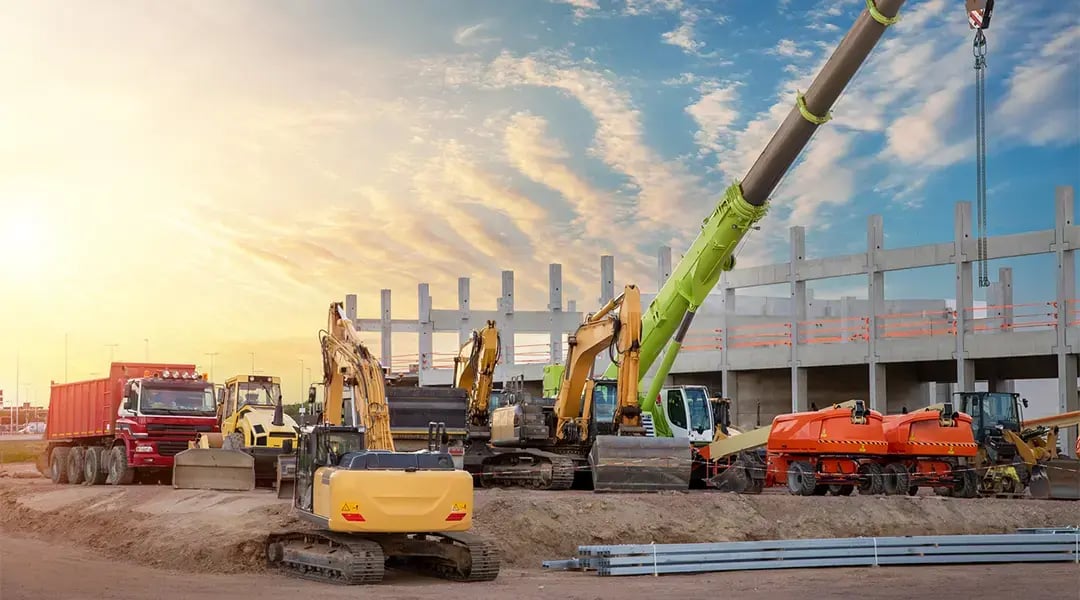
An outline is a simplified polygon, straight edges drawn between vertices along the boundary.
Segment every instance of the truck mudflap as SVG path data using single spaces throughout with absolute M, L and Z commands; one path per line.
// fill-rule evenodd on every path
M 589 460 L 595 492 L 643 492 L 673 490 L 689 490 L 692 466 L 692 456 L 689 440 L 684 438 L 649 437 L 644 436 L 597 436 L 589 453 Z
M 1029 488 L 1032 497 L 1041 499 L 1064 500 L 1080 500 L 1080 460 L 1070 459 L 1054 459 L 1032 466 Z
M 250 454 L 242 451 L 217 448 L 191 448 L 175 455 L 173 469 L 173 487 L 177 489 L 200 489 L 234 491 L 246 491 L 255 489 L 255 474 L 254 457 Z

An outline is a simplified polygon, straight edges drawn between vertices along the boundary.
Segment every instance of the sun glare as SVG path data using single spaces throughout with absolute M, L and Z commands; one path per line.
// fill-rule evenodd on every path
M 46 226 L 41 217 L 34 213 L 15 210 L 0 215 L 0 272 L 9 276 L 20 276 L 35 272 L 44 265 L 46 256 L 50 250 Z

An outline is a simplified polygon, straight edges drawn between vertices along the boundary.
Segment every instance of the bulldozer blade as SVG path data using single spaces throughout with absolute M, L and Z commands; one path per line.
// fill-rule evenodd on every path
M 1029 490 L 1032 497 L 1041 499 L 1062 500 L 1080 500 L 1080 461 L 1071 459 L 1054 459 L 1041 463 L 1032 468 Z
M 296 460 L 295 456 L 289 455 L 282 455 L 278 457 L 276 484 L 277 498 L 282 499 L 290 499 L 294 496 L 296 467 Z
M 643 436 L 597 436 L 590 450 L 589 456 L 594 492 L 643 492 L 669 490 L 688 490 L 690 486 L 692 460 L 689 440 L 685 438 L 648 437 Z
M 173 487 L 179 489 L 199 489 L 237 491 L 246 491 L 255 489 L 255 480 L 254 457 L 246 452 L 234 450 L 197 448 L 185 450 L 174 456 Z

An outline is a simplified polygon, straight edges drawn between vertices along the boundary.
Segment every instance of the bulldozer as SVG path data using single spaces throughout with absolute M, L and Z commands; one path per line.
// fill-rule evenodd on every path
M 189 444 L 189 449 L 177 454 L 174 464 L 174 487 L 184 489 L 250 490 L 259 487 L 274 487 L 279 498 L 290 498 L 295 480 L 295 453 L 299 429 L 297 423 L 283 411 L 280 378 L 266 375 L 236 375 L 228 379 L 217 391 L 220 432 L 202 433 Z
M 979 447 L 974 463 L 980 475 L 980 492 L 984 494 L 1007 495 L 1021 495 L 1026 488 L 1033 498 L 1067 500 L 1080 500 L 1080 460 L 1061 457 L 1057 447 L 1058 428 L 1080 424 L 1080 412 L 1024 422 L 1021 409 L 1029 404 L 1016 393 L 1004 392 L 964 391 L 954 393 L 955 404 L 962 412 L 971 416 L 975 440 Z

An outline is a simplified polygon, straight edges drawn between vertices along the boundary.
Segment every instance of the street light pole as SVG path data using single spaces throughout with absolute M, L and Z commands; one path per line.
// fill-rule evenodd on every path
M 204 353 L 210 357 L 210 380 L 214 382 L 214 357 L 220 353 L 218 352 L 213 352 L 209 353 Z

